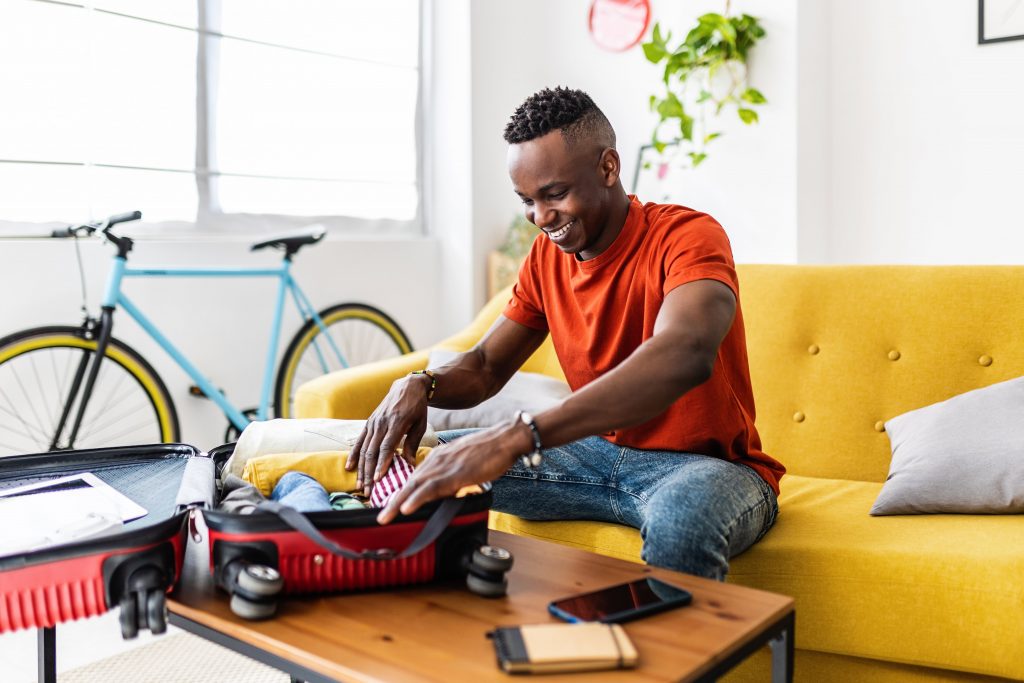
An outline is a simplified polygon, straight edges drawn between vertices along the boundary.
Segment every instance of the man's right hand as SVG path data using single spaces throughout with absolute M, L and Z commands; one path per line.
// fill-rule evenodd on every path
M 414 466 L 417 448 L 427 428 L 427 397 L 432 379 L 426 375 L 409 375 L 394 382 L 387 395 L 368 420 L 358 436 L 345 464 L 346 471 L 357 470 L 356 488 L 368 496 L 374 485 L 387 471 L 400 447 L 402 456 Z

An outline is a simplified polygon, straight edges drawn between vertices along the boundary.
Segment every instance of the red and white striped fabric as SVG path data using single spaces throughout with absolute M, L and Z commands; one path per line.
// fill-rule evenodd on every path
M 384 507 L 395 494 L 404 487 L 413 472 L 413 467 L 402 456 L 395 456 L 391 465 L 380 481 L 374 484 L 370 496 L 370 502 L 373 507 Z

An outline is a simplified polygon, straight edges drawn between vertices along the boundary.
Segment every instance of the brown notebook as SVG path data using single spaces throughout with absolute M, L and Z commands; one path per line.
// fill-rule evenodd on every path
M 634 667 L 639 655 L 621 625 L 591 622 L 576 624 L 546 624 L 499 628 L 488 634 L 493 640 L 500 668 L 509 673 L 560 673 L 578 671 L 588 671 Z

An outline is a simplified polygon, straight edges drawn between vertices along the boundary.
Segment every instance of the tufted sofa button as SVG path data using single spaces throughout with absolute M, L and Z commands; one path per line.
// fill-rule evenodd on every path
M 814 344 L 813 344 L 808 347 L 808 353 L 812 355 L 816 355 L 819 353 L 820 349 L 818 345 Z
M 900 359 L 901 355 L 898 350 L 891 350 L 888 354 L 889 360 L 894 361 Z
M 802 422 L 805 420 L 805 416 L 803 412 L 797 411 L 793 416 L 793 420 L 796 422 Z
M 885 425 L 883 421 L 877 421 L 874 426 L 874 429 L 878 432 L 884 432 L 885 430 Z
M 987 367 L 992 364 L 993 360 L 989 355 L 983 355 L 979 357 L 978 361 L 981 366 Z

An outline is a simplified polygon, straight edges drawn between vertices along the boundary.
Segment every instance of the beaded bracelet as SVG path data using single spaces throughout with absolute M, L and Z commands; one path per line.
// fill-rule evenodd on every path
M 410 373 L 410 376 L 415 375 L 427 375 L 431 380 L 431 384 L 426 397 L 428 402 L 433 398 L 437 384 L 437 377 L 435 373 L 429 370 L 418 370 Z

